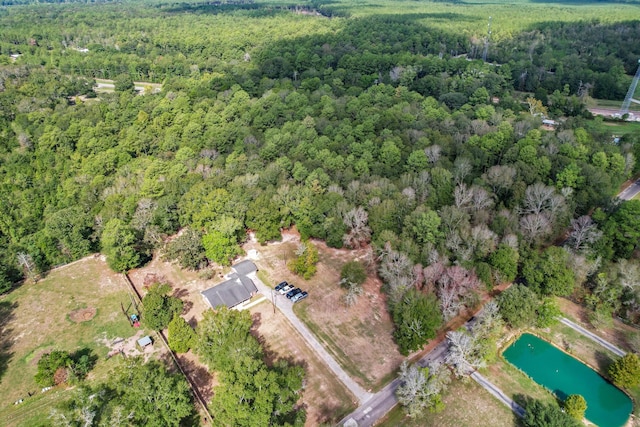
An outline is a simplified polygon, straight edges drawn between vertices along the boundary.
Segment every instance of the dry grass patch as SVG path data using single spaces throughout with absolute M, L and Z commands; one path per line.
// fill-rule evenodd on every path
M 305 380 L 305 386 L 302 396 L 302 404 L 306 407 L 307 417 L 306 426 L 314 426 L 324 423 L 334 424 L 356 408 L 357 404 L 355 399 L 335 376 L 330 371 L 279 311 L 274 312 L 272 304 L 262 303 L 250 308 L 254 320 L 253 333 L 257 337 L 264 347 L 268 365 L 279 359 L 287 359 L 290 363 L 304 366 L 306 375 Z
M 68 392 L 58 386 L 44 394 L 34 380 L 38 361 L 42 355 L 54 349 L 59 349 L 71 352 L 85 348 L 92 350 L 99 358 L 95 369 L 90 373 L 88 381 L 105 379 L 116 362 L 107 358 L 112 342 L 134 335 L 137 331 L 132 329 L 121 311 L 120 303 L 128 304 L 129 298 L 125 284 L 119 275 L 110 271 L 105 262 L 99 258 L 91 257 L 53 271 L 41 281 L 23 285 L 0 299 L 0 304 L 7 308 L 2 326 L 2 341 L 8 345 L 4 351 L 7 356 L 6 370 L 0 369 L 0 426 L 32 426 L 46 424 L 51 406 L 68 396 Z M 12 403 L 22 398 L 24 402 L 16 406 Z
M 328 248 L 323 242 L 313 241 L 319 252 L 319 261 L 316 275 L 308 281 L 295 275 L 288 270 L 286 263 L 294 258 L 299 239 L 296 233 L 284 233 L 283 242 L 262 246 L 252 241 L 245 246 L 245 250 L 256 249 L 260 257 L 255 261 L 261 270 L 261 277 L 266 279 L 265 283 L 271 286 L 284 280 L 309 292 L 309 297 L 294 306 L 295 313 L 310 329 L 327 350 L 354 379 L 366 389 L 374 390 L 382 386 L 393 377 L 403 358 L 398 351 L 392 337 L 393 323 L 387 311 L 386 297 L 381 291 L 381 282 L 372 274 L 363 285 L 364 293 L 352 307 L 347 307 L 344 302 L 345 291 L 339 286 L 340 272 L 344 264 L 352 260 L 364 258 L 366 254 L 365 250 L 339 250 Z
M 498 401 L 474 381 L 468 379 L 463 381 L 457 380 L 451 383 L 443 396 L 445 407 L 443 411 L 435 414 L 429 413 L 417 419 L 406 417 L 402 407 L 398 405 L 392 410 L 378 426 L 383 427 L 394 427 L 398 426 L 409 427 L 435 426 L 442 427 L 475 427 L 480 426 L 507 427 L 520 426 L 519 422 L 511 410 Z

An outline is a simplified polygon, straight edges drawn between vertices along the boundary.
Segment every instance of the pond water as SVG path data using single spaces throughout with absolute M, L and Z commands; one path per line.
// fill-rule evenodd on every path
M 554 393 L 561 400 L 565 400 L 568 395 L 579 394 L 585 398 L 588 406 L 585 415 L 588 420 L 601 427 L 620 427 L 626 423 L 632 410 L 632 401 L 628 396 L 589 367 L 545 341 L 533 335 L 524 333 L 502 353 L 504 358 L 538 383 Z

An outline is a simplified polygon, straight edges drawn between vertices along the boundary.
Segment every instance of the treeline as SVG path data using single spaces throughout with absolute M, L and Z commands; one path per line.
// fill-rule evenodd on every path
M 46 23 L 57 13 L 90 36 L 94 28 L 84 24 L 97 18 L 84 9 L 66 16 L 63 9 L 45 8 L 41 36 L 15 64 L 7 63 L 0 71 L 0 148 L 0 280 L 4 291 L 23 275 L 35 280 L 50 267 L 101 249 L 114 269 L 122 272 L 146 262 L 157 248 L 186 268 L 199 269 L 214 263 L 228 265 L 251 229 L 261 242 L 280 239 L 280 229 L 296 226 L 303 240 L 317 237 L 333 247 L 374 245 L 396 327 L 396 339 L 404 353 L 420 347 L 442 323 L 477 303 L 479 289 L 521 277 L 538 297 L 574 294 L 593 306 L 604 320 L 614 312 L 636 322 L 639 308 L 637 282 L 627 282 L 620 269 L 627 264 L 608 261 L 632 257 L 637 243 L 636 202 L 614 206 L 610 202 L 622 182 L 638 170 L 639 145 L 632 135 L 615 145 L 610 135 L 587 132 L 581 99 L 564 90 L 551 93 L 553 114 L 570 116 L 553 131 L 540 130 L 543 107 L 533 98 L 518 100 L 511 88 L 512 68 L 438 54 L 460 48 L 465 40 L 393 16 L 353 21 L 347 29 L 332 35 L 334 20 L 324 20 L 325 27 L 301 16 L 274 14 L 261 51 L 236 43 L 234 54 L 226 57 L 233 32 L 200 52 L 203 41 L 192 32 L 202 30 L 195 18 L 178 16 L 158 21 L 148 9 L 136 43 L 130 30 L 140 23 L 135 17 L 113 36 L 114 56 L 46 49 L 56 31 Z M 189 69 L 189 77 L 166 77 L 161 94 L 138 96 L 132 92 L 131 73 L 118 76 L 117 92 L 86 101 L 68 96 L 91 92 L 91 79 L 70 76 L 64 66 L 68 58 L 99 60 L 137 58 L 135 63 L 162 61 L 155 54 L 168 52 L 167 59 Z M 568 253 L 537 253 L 571 225 L 576 236 Z M 259 27 L 241 11 L 222 16 L 220 22 L 245 23 L 249 33 Z M 1 42 L 3 52 L 28 31 L 12 25 L 0 31 L 14 36 Z M 274 42 L 290 28 L 319 34 Z M 156 25 L 182 29 L 158 44 Z M 201 56 L 212 62 L 211 72 L 204 72 L 189 59 Z M 556 284 L 545 286 L 547 268 Z M 373 39 L 367 21 L 380 31 Z M 9 18 L 19 23 L 26 15 L 15 14 Z M 600 207 L 590 223 L 585 215 Z M 193 31 L 181 27 L 193 23 Z

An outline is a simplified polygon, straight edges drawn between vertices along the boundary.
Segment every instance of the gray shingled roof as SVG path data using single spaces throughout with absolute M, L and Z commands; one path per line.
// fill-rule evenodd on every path
M 251 261 L 249 260 L 245 260 L 236 264 L 231 267 L 237 274 L 241 276 L 245 276 L 258 270 L 257 266 Z
M 251 279 L 244 276 L 232 275 L 230 279 L 204 291 L 200 292 L 209 303 L 212 308 L 222 305 L 225 305 L 230 308 L 250 299 L 252 294 L 257 292 L 257 288 Z

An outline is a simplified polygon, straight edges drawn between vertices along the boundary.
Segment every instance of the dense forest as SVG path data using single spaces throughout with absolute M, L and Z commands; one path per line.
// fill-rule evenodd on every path
M 541 22 L 491 42 L 487 62 L 480 60 L 485 36 L 429 24 L 428 14 L 382 14 L 366 16 L 344 12 L 344 4 L 307 4 L 304 13 L 289 4 L 134 3 L 15 6 L 0 7 L 0 288 L 5 292 L 24 277 L 35 280 L 49 268 L 101 250 L 114 270 L 125 271 L 147 262 L 157 249 L 189 269 L 204 269 L 209 263 L 230 264 L 251 229 L 262 243 L 280 239 L 281 229 L 295 226 L 303 239 L 321 239 L 334 248 L 373 245 L 397 330 L 396 340 L 403 353 L 420 348 L 441 324 L 477 302 L 477 290 L 516 280 L 523 283 L 502 300 L 505 320 L 518 301 L 534 299 L 531 322 L 552 310 L 547 296 L 573 296 L 594 309 L 595 320 L 606 322 L 614 314 L 637 324 L 640 319 L 640 265 L 634 256 L 640 235 L 640 201 L 618 202 L 612 199 L 623 182 L 640 170 L 640 135 L 626 135 L 616 144 L 611 134 L 590 130 L 585 102 L 589 96 L 622 100 L 640 58 L 640 22 L 616 17 L 599 21 Z M 135 93 L 134 80 L 163 83 L 161 93 Z M 114 78 L 115 92 L 94 92 L 95 78 Z M 544 114 L 560 120 L 556 129 L 541 129 Z M 563 248 L 549 245 L 562 235 Z M 416 333 L 415 322 L 425 329 Z

